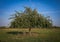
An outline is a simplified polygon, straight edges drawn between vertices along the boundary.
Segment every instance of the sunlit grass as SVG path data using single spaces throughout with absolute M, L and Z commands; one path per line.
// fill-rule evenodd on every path
M 16 34 L 18 35 L 14 34 L 9 34 L 6 32 L 28 32 L 30 31 L 26 28 L 24 29 L 20 28 L 22 29 L 16 28 L 15 29 L 13 28 L 11 29 L 9 28 L 5 29 L 0 29 L 0 41 L 3 42 L 60 42 L 60 29 L 55 28 L 57 29 L 52 28 L 54 29 L 48 29 L 44 28 L 44 29 L 39 28 L 41 29 L 37 28 L 33 28 L 31 31 L 31 33 L 32 33 L 34 34 L 30 34 L 33 36 L 25 35 Z

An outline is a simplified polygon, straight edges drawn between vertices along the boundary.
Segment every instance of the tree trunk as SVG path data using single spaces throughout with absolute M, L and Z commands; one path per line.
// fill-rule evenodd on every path
M 29 28 L 29 34 L 31 37 L 31 28 Z

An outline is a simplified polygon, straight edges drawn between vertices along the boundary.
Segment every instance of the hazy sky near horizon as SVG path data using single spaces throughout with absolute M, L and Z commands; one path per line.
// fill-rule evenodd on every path
M 23 11 L 24 10 L 24 6 L 27 6 L 32 8 L 32 9 L 36 8 L 38 12 L 44 15 L 45 16 L 50 16 L 53 21 L 53 25 L 60 26 L 60 0 L 0 0 L 0 26 L 7 26 L 10 22 L 9 18 L 12 17 L 10 15 L 15 13 L 15 9 L 17 11 Z

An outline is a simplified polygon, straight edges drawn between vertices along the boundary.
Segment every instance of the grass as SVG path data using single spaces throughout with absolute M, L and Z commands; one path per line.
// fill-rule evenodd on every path
M 57 29 L 53 28 L 54 29 L 41 29 L 37 28 L 39 29 L 35 28 L 31 30 L 31 35 L 28 34 L 29 30 L 28 32 L 28 29 L 25 28 L 25 29 L 20 28 L 22 29 L 17 28 L 13 29 L 8 28 L 6 29 L 0 29 L 0 42 L 60 42 L 60 29 L 55 28 Z M 25 35 L 23 34 L 26 33 Z

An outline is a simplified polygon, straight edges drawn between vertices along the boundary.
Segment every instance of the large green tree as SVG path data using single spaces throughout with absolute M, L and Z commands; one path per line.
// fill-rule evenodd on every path
M 52 21 L 51 23 L 52 20 L 50 18 L 46 17 L 45 18 L 42 14 L 38 13 L 36 9 L 33 9 L 32 11 L 32 9 L 28 7 L 23 7 L 26 9 L 22 12 L 17 12 L 16 10 L 16 12 L 11 18 L 12 20 L 10 24 L 10 27 L 15 28 L 29 28 L 29 31 L 31 31 L 31 28 L 42 28 L 40 27 L 44 28 L 48 27 L 52 27 Z

